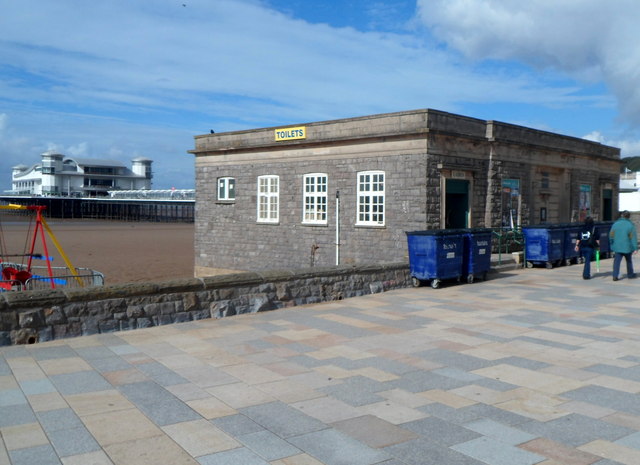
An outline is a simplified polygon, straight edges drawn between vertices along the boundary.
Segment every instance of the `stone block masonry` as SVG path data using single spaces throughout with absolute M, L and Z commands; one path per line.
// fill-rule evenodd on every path
M 150 327 L 210 318 L 219 318 L 241 314 L 259 312 L 300 305 L 337 300 L 411 286 L 407 263 L 396 263 L 383 265 L 359 266 L 344 266 L 284 271 L 251 272 L 153 283 L 130 284 L 76 289 L 59 289 L 0 293 L 0 345 L 29 344 L 56 339 Z
M 618 200 L 617 187 L 620 169 L 620 150 L 587 140 L 494 121 L 487 121 L 430 109 L 408 111 L 304 124 L 306 139 L 274 140 L 274 132 L 299 129 L 295 127 L 262 128 L 196 136 L 194 154 L 196 158 L 195 276 L 275 268 L 295 269 L 308 266 L 399 262 L 408 259 L 405 232 L 428 229 L 476 227 L 500 228 L 545 223 L 564 223 L 578 221 L 587 213 L 599 220 L 610 220 Z M 219 197 L 218 184 L 222 179 L 234 179 L 234 198 Z M 269 193 L 258 193 L 260 177 L 268 175 L 273 184 Z M 271 207 L 269 221 L 259 217 L 258 210 L 265 213 L 267 204 Z M 323 179 L 322 185 L 314 185 L 313 177 Z M 368 178 L 378 176 L 375 186 Z

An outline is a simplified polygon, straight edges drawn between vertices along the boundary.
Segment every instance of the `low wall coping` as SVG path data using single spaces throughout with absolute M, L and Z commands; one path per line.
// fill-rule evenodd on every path
M 331 267 L 318 267 L 295 270 L 274 270 L 228 274 L 198 278 L 188 278 L 158 282 L 127 283 L 104 286 L 94 286 L 83 288 L 65 288 L 25 291 L 12 291 L 0 293 L 0 311 L 18 308 L 43 307 L 72 302 L 84 302 L 111 299 L 124 298 L 156 294 L 166 294 L 196 292 L 226 288 L 231 288 L 302 279 L 309 279 L 330 276 L 356 274 L 360 272 L 370 272 L 378 270 L 408 269 L 408 263 L 394 263 L 378 265 L 343 265 Z

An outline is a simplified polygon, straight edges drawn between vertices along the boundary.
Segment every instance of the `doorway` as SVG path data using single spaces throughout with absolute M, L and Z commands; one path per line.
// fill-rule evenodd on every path
M 602 213 L 602 221 L 611 221 L 613 217 L 613 193 L 612 189 L 603 189 L 602 200 L 603 198 Z
M 469 228 L 469 181 L 457 179 L 446 179 L 445 198 L 445 203 L 444 207 L 445 213 L 445 228 L 450 229 Z

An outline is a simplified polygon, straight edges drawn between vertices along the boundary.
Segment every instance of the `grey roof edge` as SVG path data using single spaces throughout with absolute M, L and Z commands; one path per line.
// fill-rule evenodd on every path
M 308 123 L 298 123 L 289 125 L 207 134 L 195 136 L 195 148 L 187 152 L 197 156 L 223 152 L 247 151 L 301 146 L 343 141 L 408 136 L 425 137 L 427 133 L 440 134 L 479 139 L 490 142 L 495 141 L 550 148 L 576 154 L 587 154 L 612 159 L 620 159 L 620 149 L 585 139 L 494 120 L 487 120 L 430 109 L 414 110 Z M 307 139 L 280 141 L 276 142 L 273 136 L 275 130 L 303 126 L 307 128 Z M 379 120 L 379 123 L 358 127 L 354 123 Z M 346 136 L 345 131 L 340 131 L 340 125 L 350 129 L 351 133 Z

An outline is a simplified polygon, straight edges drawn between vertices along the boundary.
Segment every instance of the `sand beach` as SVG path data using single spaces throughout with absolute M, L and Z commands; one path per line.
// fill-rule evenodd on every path
M 78 268 L 90 268 L 104 273 L 106 285 L 133 282 L 163 281 L 172 279 L 193 277 L 194 267 L 194 225 L 190 223 L 167 223 L 123 222 L 99 220 L 71 220 L 47 219 L 48 224 L 73 265 Z M 30 246 L 27 237 L 32 237 L 35 224 L 27 217 L 2 214 L 0 218 L 0 253 L 18 255 L 28 253 Z M 53 266 L 64 266 L 64 261 L 45 232 L 49 255 L 54 258 Z M 34 252 L 44 254 L 39 236 Z M 19 263 L 26 258 L 14 258 Z M 38 265 L 45 265 L 44 261 L 39 261 Z

